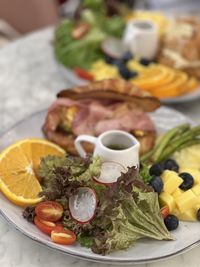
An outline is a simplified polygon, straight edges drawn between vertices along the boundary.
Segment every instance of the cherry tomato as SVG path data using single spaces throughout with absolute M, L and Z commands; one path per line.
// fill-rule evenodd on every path
M 47 221 L 54 222 L 58 221 L 62 216 L 63 214 L 63 208 L 59 203 L 52 201 L 45 201 L 40 203 L 36 206 L 35 211 L 36 215 L 40 218 Z
M 51 235 L 51 232 L 56 229 L 57 225 L 57 224 L 53 222 L 47 221 L 41 219 L 37 216 L 35 216 L 34 221 L 35 224 L 39 230 L 48 235 Z M 58 229 L 60 229 L 59 227 Z
M 68 230 L 66 230 L 62 228 L 63 229 L 56 229 L 51 232 L 51 238 L 54 243 L 56 243 L 64 245 L 68 245 L 73 244 L 76 240 L 76 236 L 72 231 Z
M 85 23 L 81 23 L 79 24 L 73 29 L 72 33 L 72 37 L 77 40 L 80 39 L 88 33 L 90 29 L 91 28 L 89 24 Z
M 63 230 L 63 226 L 59 221 L 58 223 L 57 221 L 55 230 Z
M 167 205 L 163 207 L 162 206 L 161 211 L 162 217 L 165 218 L 169 215 L 169 207 Z
M 92 74 L 91 74 L 85 70 L 81 68 L 77 67 L 75 68 L 74 69 L 75 73 L 80 77 L 86 80 L 91 80 L 89 81 L 93 80 L 93 78 Z

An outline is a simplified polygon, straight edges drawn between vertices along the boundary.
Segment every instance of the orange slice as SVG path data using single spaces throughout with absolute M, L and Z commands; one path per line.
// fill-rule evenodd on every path
M 149 68 L 149 70 L 147 70 L 141 73 L 142 74 L 138 77 L 132 80 L 132 83 L 140 88 L 144 90 L 148 90 L 148 91 L 152 88 L 159 85 L 160 86 L 166 84 L 166 81 L 171 81 L 173 78 L 173 74 L 170 68 L 164 67 L 160 65 L 156 65 Z
M 185 73 L 181 71 L 176 71 L 176 74 L 174 80 L 170 83 L 166 84 L 162 86 L 158 86 L 156 87 L 151 91 L 153 95 L 159 97 L 159 98 L 172 97 L 178 96 L 184 94 L 187 89 L 186 85 L 188 80 L 188 75 Z
M 36 176 L 36 172 L 38 168 L 41 158 L 48 155 L 55 155 L 62 156 L 66 153 L 62 148 L 50 142 L 43 139 L 35 139 L 31 138 L 16 142 L 4 150 L 0 155 L 0 189 L 8 199 L 17 205 L 23 206 L 28 205 L 32 205 L 38 203 L 42 199 L 37 196 L 42 190 L 41 186 Z
M 193 77 L 192 77 L 188 80 L 187 87 L 187 91 L 188 93 L 193 91 L 197 89 L 199 84 L 197 79 Z

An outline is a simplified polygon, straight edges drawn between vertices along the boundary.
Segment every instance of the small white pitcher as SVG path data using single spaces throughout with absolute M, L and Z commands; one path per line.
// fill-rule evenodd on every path
M 130 134 L 124 131 L 116 130 L 111 130 L 105 132 L 98 137 L 94 137 L 89 135 L 81 135 L 76 138 L 75 142 L 75 146 L 77 150 L 81 157 L 86 157 L 87 154 L 80 142 L 88 142 L 94 144 L 95 148 L 94 149 L 93 156 L 98 155 L 102 157 L 104 161 L 113 161 L 117 162 L 121 164 L 125 167 L 139 166 L 139 151 L 140 145 L 136 138 L 135 138 Z M 112 145 L 120 148 L 118 149 L 111 149 Z
M 130 51 L 133 55 L 144 58 L 148 59 L 152 59 L 154 58 L 156 54 L 158 49 L 159 39 L 157 27 L 152 21 L 144 19 L 138 19 L 136 20 L 132 20 L 128 22 L 124 33 L 123 39 L 123 43 L 126 49 Z

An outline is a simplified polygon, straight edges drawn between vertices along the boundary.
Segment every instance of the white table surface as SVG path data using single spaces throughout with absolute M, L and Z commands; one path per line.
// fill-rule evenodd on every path
M 24 118 L 35 111 L 43 109 L 49 105 L 55 98 L 55 94 L 60 90 L 70 86 L 64 78 L 57 68 L 54 57 L 51 43 L 52 39 L 52 29 L 47 29 L 27 36 L 9 45 L 4 48 L 0 49 L 0 133 L 3 132 L 19 120 Z M 0 217 L 0 267 L 7 267 L 15 266 L 26 267 L 52 267 L 56 266 L 61 267 L 66 266 L 83 267 L 90 266 L 99 267 L 104 265 L 84 261 L 73 258 L 51 250 L 38 244 L 24 236 L 12 228 Z M 165 260 L 161 262 L 139 265 L 142 267 L 146 266 L 151 267 L 200 267 L 200 246 L 199 246 L 179 256 Z M 195 101 L 184 105 L 173 106 L 200 124 L 200 100 Z

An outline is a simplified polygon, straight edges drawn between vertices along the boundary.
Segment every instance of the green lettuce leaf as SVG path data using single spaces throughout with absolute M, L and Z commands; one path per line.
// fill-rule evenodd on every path
M 172 237 L 166 228 L 161 215 L 157 197 L 157 194 L 153 192 L 144 193 L 142 192 L 137 192 L 137 198 L 127 198 L 123 200 L 119 206 L 110 211 L 110 227 L 107 227 L 103 235 L 100 235 L 94 238 L 94 242 L 92 248 L 95 253 L 106 254 L 112 251 L 125 249 L 129 247 L 135 243 L 138 239 L 146 237 L 155 239 L 160 240 L 172 240 Z
M 89 69 L 92 63 L 99 59 L 104 58 L 104 55 L 101 49 L 101 44 L 107 37 L 112 36 L 117 37 L 121 37 L 125 26 L 125 23 L 121 16 L 117 16 L 107 17 L 105 8 L 98 8 L 102 1 L 86 1 L 85 5 L 89 7 L 81 12 L 81 17 L 79 22 L 84 22 L 90 25 L 91 27 L 89 31 L 86 35 L 79 39 L 74 39 L 72 35 L 73 29 L 77 26 L 77 21 L 73 20 L 62 20 L 56 28 L 55 33 L 54 46 L 54 50 L 57 60 L 61 63 L 67 67 L 71 68 L 80 67 L 84 69 Z
M 106 35 L 101 29 L 96 27 L 92 27 L 88 34 L 83 38 L 76 40 L 72 38 L 72 31 L 74 26 L 74 22 L 66 20 L 59 24 L 55 32 L 55 36 L 54 49 L 56 57 L 62 64 L 70 68 L 80 67 L 86 69 L 88 69 L 92 63 L 98 59 L 104 57 L 100 49 L 100 43 L 105 39 Z
M 93 238 L 90 236 L 82 234 L 78 234 L 77 236 L 77 240 L 80 244 L 80 245 L 84 247 L 91 248 L 93 244 Z
M 91 157 L 84 158 L 72 156 L 67 155 L 66 157 L 48 156 L 42 159 L 40 164 L 38 173 L 42 180 L 43 191 L 41 192 L 41 196 L 45 196 L 48 200 L 57 200 L 63 203 L 64 206 L 67 206 L 67 200 L 70 195 L 75 192 L 77 188 L 84 185 L 92 187 L 94 186 L 95 190 L 100 190 L 105 187 L 92 182 L 94 176 L 98 177 L 100 173 L 101 165 L 101 159 L 99 156 L 91 158 Z

